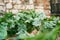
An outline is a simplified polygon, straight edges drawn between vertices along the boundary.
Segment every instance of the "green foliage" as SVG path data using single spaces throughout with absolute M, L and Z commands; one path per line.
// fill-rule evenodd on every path
M 49 18 L 48 19 L 44 12 L 40 11 L 41 12 L 36 12 L 33 10 L 25 10 L 23 11 L 22 11 L 16 14 L 14 14 L 11 12 L 4 12 L 0 17 L 0 39 L 4 39 L 8 36 L 14 36 L 15 37 L 14 40 L 16 39 L 17 40 L 17 39 L 30 40 L 55 40 L 57 33 L 57 32 L 59 28 L 60 27 L 56 27 L 56 26 L 60 26 L 60 17 L 57 17 L 53 16 L 55 17 L 52 16 Z M 35 30 L 33 29 L 35 29 L 36 29 L 40 32 L 35 35 L 31 34 L 27 34 L 32 32 L 31 31 Z
M 3 22 L 1 23 L 0 24 L 0 40 L 3 39 L 5 39 L 7 35 L 7 24 Z
M 0 38 L 2 39 L 5 38 L 8 35 L 8 36 L 13 36 L 13 35 L 16 35 L 17 36 L 24 34 L 25 32 L 29 31 L 30 29 L 27 29 L 27 27 L 30 25 L 30 27 L 33 27 L 33 25 L 31 25 L 32 19 L 33 16 L 32 16 L 32 12 L 30 10 L 31 14 L 27 12 L 22 13 L 21 11 L 20 13 L 14 15 L 12 12 L 4 12 L 3 15 L 0 16 L 0 26 L 1 26 L 1 30 L 2 32 L 0 32 L 1 34 L 4 33 L 4 35 L 1 36 Z M 5 23 L 3 25 L 1 25 L 1 23 Z M 6 26 L 7 28 L 5 28 L 5 24 L 6 24 Z M 31 32 L 33 29 L 30 31 Z M 7 29 L 6 31 L 5 29 Z M 3 38 L 1 38 L 2 36 Z M 7 34 L 5 35 L 5 34 Z M 25 14 L 24 13 L 25 13 Z M 3 27 L 2 26 L 3 26 Z M 3 31 L 2 31 L 3 30 Z M 5 33 L 4 32 L 5 32 Z
M 27 38 L 24 40 L 56 40 L 56 37 L 60 28 L 60 26 L 56 26 L 58 27 L 53 28 L 53 30 L 49 32 L 40 32 L 36 34 L 34 38 Z

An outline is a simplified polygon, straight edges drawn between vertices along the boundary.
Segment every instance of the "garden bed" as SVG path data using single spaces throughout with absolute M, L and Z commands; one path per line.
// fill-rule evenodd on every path
M 4 14 L 0 16 L 0 32 L 1 30 L 0 35 L 0 39 L 2 40 L 3 39 L 7 39 L 5 38 L 10 39 L 11 37 L 12 40 L 16 40 L 20 39 L 21 40 L 21 39 L 26 40 L 56 40 L 57 35 L 60 30 L 59 31 L 60 27 L 60 17 L 53 16 L 49 17 L 46 16 L 44 12 L 40 11 L 41 12 L 36 12 L 33 10 L 28 10 L 30 11 L 25 10 L 23 11 L 16 13 L 18 14 L 14 14 L 11 12 L 5 12 L 1 14 Z M 3 33 L 3 34 L 2 35 L 2 33 Z

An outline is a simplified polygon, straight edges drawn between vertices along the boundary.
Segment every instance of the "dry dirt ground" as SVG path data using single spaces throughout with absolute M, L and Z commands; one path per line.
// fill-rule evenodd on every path
M 60 40 L 60 37 L 58 37 L 57 40 Z

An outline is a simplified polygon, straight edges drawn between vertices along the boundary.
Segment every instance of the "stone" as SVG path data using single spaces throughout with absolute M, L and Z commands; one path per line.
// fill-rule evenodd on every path
M 33 4 L 33 0 L 29 0 L 29 4 Z
M 14 5 L 14 9 L 17 9 L 18 7 L 18 5 Z
M 12 3 L 12 0 L 9 0 L 10 3 Z
M 13 2 L 12 0 L 13 4 L 21 4 L 21 1 L 19 0 L 13 0 Z
M 10 1 L 8 0 L 4 0 L 4 3 L 8 3 Z
M 20 9 L 21 7 L 21 5 L 14 5 L 14 9 Z
M 21 1 L 19 0 L 17 0 L 16 4 L 21 4 Z
M 9 12 L 8 8 L 6 11 L 7 12 Z
M 30 4 L 30 9 L 33 9 L 34 7 L 33 3 L 31 6 Z
M 34 7 L 40 9 L 38 8 L 43 9 L 44 9 L 44 7 L 42 3 L 40 4 L 38 5 L 40 6 L 36 6 Z
M 21 10 L 20 8 L 19 12 L 23 11 Z
M 18 5 L 18 9 L 19 9 L 23 6 L 20 5 Z
M 51 14 L 50 10 L 45 10 L 46 15 L 49 16 L 50 16 L 50 12 Z
M 0 6 L 4 6 L 5 5 L 2 1 L 2 3 L 0 3 Z
M 5 8 L 2 6 L 0 6 L 0 10 L 3 10 Z
M 14 3 L 12 4 L 16 4 L 17 0 L 13 0 L 12 2 Z
M 35 12 L 40 12 L 38 11 L 44 12 L 44 9 L 40 9 L 39 8 L 35 9 Z
M 49 10 L 52 9 L 48 6 L 49 7 L 45 6 L 44 8 L 45 10 Z
M 4 1 L 0 0 L 0 4 L 1 3 Z
M 4 11 L 6 11 L 6 7 L 4 5 L 3 10 Z
M 12 5 L 13 4 L 10 3 L 6 4 L 6 8 L 9 9 L 13 8 L 12 7 Z
M 25 6 L 26 5 L 21 5 L 20 9 L 26 9 Z
M 14 9 L 12 9 L 12 13 L 14 14 L 18 13 L 18 10 Z
M 34 6 L 32 5 L 26 5 L 26 9 L 34 9 Z
M 48 6 L 51 4 L 48 2 L 45 3 L 47 7 Z

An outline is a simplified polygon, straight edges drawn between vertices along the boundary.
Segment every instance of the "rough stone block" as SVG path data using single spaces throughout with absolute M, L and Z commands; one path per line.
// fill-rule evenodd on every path
M 19 0 L 17 0 L 16 4 L 21 4 L 21 1 Z
M 3 10 L 5 8 L 2 6 L 0 6 L 0 10 Z
M 33 4 L 33 0 L 29 0 L 29 4 Z
M 42 3 L 40 4 L 38 5 L 40 6 L 36 6 L 34 7 L 40 9 L 38 8 L 43 9 L 44 9 L 44 7 Z
M 18 7 L 18 5 L 14 5 L 14 9 L 17 9 Z
M 13 2 L 12 0 L 13 4 L 21 4 L 21 1 L 19 0 L 13 0 Z
M 12 7 L 12 5 L 13 4 L 10 3 L 6 4 L 6 8 L 9 9 L 13 8 Z
M 49 11 L 51 10 L 45 10 L 46 15 L 49 16 L 51 12 Z
M 44 12 L 44 9 L 35 9 L 35 12 L 40 12 L 38 11 Z
M 23 6 L 20 5 L 14 5 L 14 9 L 19 9 Z
M 10 3 L 12 3 L 12 0 L 9 0 Z
M 25 6 L 26 5 L 21 5 L 20 9 L 26 9 Z
M 14 3 L 12 4 L 16 4 L 17 0 L 13 0 L 12 2 Z
M 0 3 L 0 6 L 4 6 L 5 5 L 2 1 L 2 3 Z
M 0 4 L 1 3 L 4 1 L 0 0 Z
M 14 14 L 18 13 L 18 10 L 14 9 L 12 9 L 12 13 Z
M 8 3 L 10 1 L 8 0 L 4 0 L 4 3 Z
M 26 9 L 34 9 L 34 5 L 26 5 Z
M 6 12 L 9 12 L 8 8 L 7 10 L 6 8 Z

